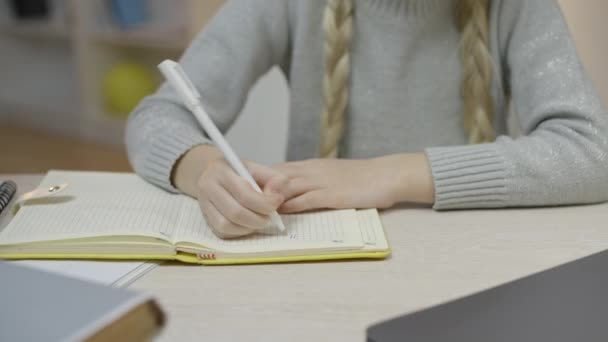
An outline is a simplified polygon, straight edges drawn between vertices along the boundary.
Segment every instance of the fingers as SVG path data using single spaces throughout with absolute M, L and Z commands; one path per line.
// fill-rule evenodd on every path
M 269 168 L 259 164 L 250 161 L 246 161 L 245 164 L 252 176 L 258 183 L 264 184 L 274 176 L 275 176 L 277 172 Z
M 283 163 L 273 166 L 273 170 L 280 173 L 285 175 L 289 178 L 293 178 L 304 175 L 310 173 L 310 167 L 314 160 L 305 160 L 303 161 L 295 161 Z
M 250 162 L 246 162 L 246 165 L 252 176 L 260 186 L 266 190 L 266 188 L 269 188 L 269 182 L 272 187 L 268 190 L 273 190 L 276 192 L 280 192 L 280 186 L 284 184 L 287 180 L 287 177 L 280 172 L 272 168 L 267 167 L 256 163 Z
M 248 167 L 252 173 L 252 175 L 256 181 L 262 188 L 264 193 L 268 195 L 275 194 L 281 195 L 271 199 L 271 203 L 276 204 L 273 212 L 287 197 L 287 186 L 289 182 L 289 178 L 282 173 L 272 168 L 253 163 L 247 163 Z M 274 202 L 278 200 L 278 203 Z
M 220 183 L 235 200 L 242 206 L 258 214 L 264 215 L 268 215 L 277 209 L 278 206 L 283 202 L 283 198 L 280 194 L 274 193 L 265 194 L 256 192 L 251 185 L 241 177 L 233 173 L 225 173 L 220 179 Z
M 265 194 L 274 194 L 279 196 L 281 200 L 277 205 L 281 204 L 286 197 L 286 192 L 289 181 L 289 179 L 285 176 L 281 174 L 272 178 L 264 185 L 263 190 Z
M 209 166 L 199 181 L 199 202 L 204 215 L 208 218 L 207 222 L 218 236 L 225 238 L 237 237 L 250 234 L 257 230 L 266 230 L 270 221 L 269 214 L 275 211 L 283 201 L 283 196 L 276 193 L 259 193 L 246 181 L 242 177 L 238 176 L 226 162 L 222 160 Z M 281 180 L 276 171 L 272 171 L 273 175 L 266 177 L 268 170 L 262 170 L 262 176 L 269 180 L 270 184 L 278 183 L 284 183 L 285 179 Z
M 282 194 L 284 196 L 284 200 L 287 201 L 293 198 L 301 195 L 307 192 L 319 189 L 321 186 L 315 182 L 317 181 L 309 178 L 294 178 L 290 179 L 284 187 Z
M 278 208 L 281 213 L 287 214 L 307 211 L 315 209 L 319 209 L 332 208 L 332 198 L 326 191 L 318 190 L 314 190 L 303 194 L 289 200 L 284 203 Z
M 321 163 L 324 161 L 314 159 L 308 159 L 310 160 L 297 161 L 284 163 L 273 166 L 274 170 L 282 174 L 287 178 L 287 182 L 282 187 L 283 191 L 281 193 L 286 201 L 311 191 L 323 188 L 324 180 Z
M 208 225 L 212 230 L 216 236 L 224 239 L 235 238 L 245 236 L 253 233 L 255 230 L 245 227 L 236 225 L 221 214 L 213 204 L 205 198 L 201 198 L 199 201 L 199 205 L 202 211 Z
M 243 226 L 248 228 L 260 230 L 264 229 L 270 220 L 270 217 L 266 215 L 262 215 L 250 210 L 237 201 L 228 191 L 219 184 L 214 184 L 212 189 L 214 196 L 207 198 L 222 215 L 232 222 L 239 226 Z M 255 192 L 252 188 L 251 192 Z

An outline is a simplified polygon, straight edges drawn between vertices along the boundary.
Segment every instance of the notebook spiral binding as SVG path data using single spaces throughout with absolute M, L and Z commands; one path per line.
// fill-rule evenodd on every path
M 0 185 L 0 212 L 2 212 L 8 205 L 8 204 L 11 200 L 17 189 L 17 186 L 15 182 L 11 181 L 6 181 L 1 184 Z

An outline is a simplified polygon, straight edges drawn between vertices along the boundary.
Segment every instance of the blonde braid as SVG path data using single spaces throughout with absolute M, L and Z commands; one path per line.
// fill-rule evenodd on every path
M 338 156 L 338 147 L 343 134 L 345 113 L 348 101 L 348 79 L 350 71 L 350 44 L 352 36 L 353 7 L 352 0 L 328 0 L 324 13 L 323 24 L 325 35 L 324 49 L 325 71 L 323 83 L 324 107 L 321 120 L 320 156 L 324 158 L 334 158 Z
M 463 75 L 462 92 L 464 104 L 464 128 L 469 137 L 469 143 L 475 143 L 489 142 L 495 140 L 495 132 L 493 127 L 494 111 L 493 99 L 490 92 L 492 79 L 492 61 L 488 46 L 489 27 L 488 20 L 489 0 L 459 0 L 456 13 L 458 27 L 462 34 L 461 48 L 460 52 L 463 64 Z
M 489 39 L 488 16 L 489 0 L 458 0 L 456 14 L 458 27 L 462 34 L 460 53 L 463 65 L 462 93 L 464 105 L 464 128 L 469 137 L 469 143 L 478 143 L 494 141 L 496 135 L 493 127 L 494 113 L 494 103 L 490 92 L 492 80 L 493 65 L 488 46 Z M 323 19 L 325 35 L 325 73 L 323 82 L 324 106 L 321 123 L 320 157 L 338 157 L 338 147 L 343 134 L 345 112 L 348 101 L 348 80 L 350 69 L 350 45 L 352 38 L 352 21 L 353 7 L 352 0 L 328 0 Z

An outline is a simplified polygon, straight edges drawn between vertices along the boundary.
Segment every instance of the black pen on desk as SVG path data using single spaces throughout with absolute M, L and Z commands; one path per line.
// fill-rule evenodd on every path
M 0 212 L 1 214 L 3 210 L 8 207 L 8 205 L 12 198 L 15 194 L 17 189 L 17 184 L 13 181 L 9 180 L 0 184 Z

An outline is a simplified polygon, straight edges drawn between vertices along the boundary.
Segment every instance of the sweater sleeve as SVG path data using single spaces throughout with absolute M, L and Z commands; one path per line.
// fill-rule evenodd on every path
M 227 2 L 204 30 L 197 36 L 181 58 L 180 63 L 200 92 L 207 110 L 219 129 L 225 132 L 240 113 L 249 90 L 258 78 L 273 66 L 284 64 L 287 58 L 289 30 L 286 0 L 257 1 L 253 0 L 233 0 Z M 176 192 L 170 178 L 174 164 L 183 154 L 196 145 L 210 143 L 191 114 L 182 104 L 171 88 L 165 83 L 160 88 L 157 93 L 144 99 L 129 117 L 126 130 L 126 142 L 129 159 L 136 172 L 145 179 L 169 191 Z
M 523 136 L 517 139 L 501 136 L 493 143 L 479 145 L 432 148 L 425 150 L 429 159 L 436 188 L 436 209 L 447 209 L 518 206 L 541 206 L 600 202 L 608 200 L 608 115 L 582 67 L 561 11 L 555 0 L 501 1 L 498 28 L 501 32 L 499 43 L 503 52 L 503 76 L 521 125 Z

